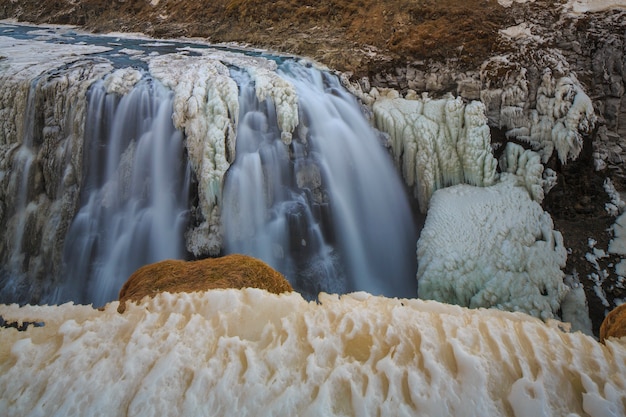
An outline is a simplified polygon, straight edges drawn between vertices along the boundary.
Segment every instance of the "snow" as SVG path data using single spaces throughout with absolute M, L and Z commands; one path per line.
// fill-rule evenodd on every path
M 610 241 L 608 249 L 608 253 L 626 256 L 626 213 L 619 215 L 612 227 L 614 235 L 614 238 Z
M 467 185 L 459 185 L 439 190 L 433 196 L 427 218 L 417 246 L 419 264 L 417 273 L 419 297 L 475 308 L 482 307 L 494 307 L 511 311 L 523 311 L 534 316 L 546 319 L 555 317 L 568 290 L 563 281 L 564 276 L 560 269 L 565 266 L 566 254 L 561 234 L 553 229 L 553 223 L 548 213 L 544 212 L 539 204 L 531 199 L 525 188 L 517 186 L 515 180 L 505 175 L 502 182 L 490 187 L 475 187 Z
M 526 22 L 522 22 L 522 23 L 499 30 L 499 33 L 504 36 L 511 39 L 521 40 L 522 39 L 542 44 L 545 40 L 541 37 L 533 34 L 532 31 L 534 29 L 533 25 Z
M 618 8 L 626 8 L 626 0 L 569 0 L 564 6 L 564 10 L 569 11 L 574 14 L 581 14 L 589 12 L 598 12 Z M 523 4 L 529 2 L 534 3 L 535 0 L 498 0 L 499 4 L 504 7 L 509 7 L 516 3 Z
M 322 294 L 319 303 L 305 301 L 296 293 L 277 295 L 254 289 L 184 294 L 162 294 L 139 305 L 130 305 L 124 314 L 117 314 L 117 301 L 100 311 L 87 306 L 0 306 L 0 315 L 8 321 L 45 321 L 44 327 L 30 327 L 25 331 L 0 328 L 0 414 L 9 416 L 24 415 L 178 416 L 183 415 L 293 416 L 458 415 L 466 416 L 581 415 L 623 415 L 626 411 L 626 342 L 613 339 L 603 345 L 580 332 L 572 333 L 524 314 L 481 309 L 475 310 L 415 299 L 391 299 L 358 293 L 340 297 Z
M 534 3 L 535 0 L 498 0 L 498 3 L 504 7 L 510 7 L 513 3 L 517 3 L 522 4 L 529 2 Z

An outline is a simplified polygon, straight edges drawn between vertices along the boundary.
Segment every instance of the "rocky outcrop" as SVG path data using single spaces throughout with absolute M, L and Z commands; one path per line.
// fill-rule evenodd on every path
M 168 292 L 172 293 L 205 291 L 210 289 L 243 288 L 260 288 L 276 294 L 294 291 L 284 276 L 263 262 L 255 258 L 243 255 L 234 254 L 218 258 L 208 258 L 203 260 L 187 262 L 176 260 L 167 260 L 143 266 L 130 276 L 120 291 L 118 312 L 124 312 L 126 301 L 137 302 L 146 297 L 152 297 L 161 292 Z
M 599 340 L 602 342 L 609 338 L 621 338 L 626 336 L 626 304 L 622 304 L 610 312 L 605 318 L 600 328 Z

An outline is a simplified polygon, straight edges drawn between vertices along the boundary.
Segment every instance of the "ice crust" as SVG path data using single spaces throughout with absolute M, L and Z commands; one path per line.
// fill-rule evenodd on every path
M 160 295 L 139 305 L 130 305 L 124 314 L 117 314 L 117 301 L 100 311 L 87 306 L 0 306 L 0 314 L 8 321 L 45 321 L 45 327 L 30 327 L 25 331 L 0 328 L 0 414 L 7 416 L 48 415 L 152 416 L 217 415 L 260 416 L 365 416 L 388 415 L 523 416 L 562 415 L 617 416 L 626 413 L 626 345 L 624 340 L 609 339 L 604 345 L 581 333 L 569 333 L 524 314 L 481 309 L 472 310 L 431 301 L 381 298 L 359 293 L 339 297 L 322 294 L 319 303 L 305 301 L 296 293 L 279 296 L 255 289 Z
M 567 255 L 561 234 L 554 230 L 551 218 L 536 201 L 532 200 L 525 188 L 517 186 L 515 176 L 505 175 L 500 183 L 490 187 L 477 187 L 466 185 L 458 185 L 437 191 L 431 200 L 431 206 L 417 246 L 418 266 L 418 293 L 420 297 L 474 308 L 491 307 L 512 311 L 521 311 L 545 319 L 556 317 L 568 289 L 563 282 L 564 275 L 561 269 L 565 264 Z

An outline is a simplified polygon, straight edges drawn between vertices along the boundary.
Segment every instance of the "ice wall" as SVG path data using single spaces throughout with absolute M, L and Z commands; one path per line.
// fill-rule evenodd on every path
M 373 104 L 376 127 L 390 135 L 392 149 L 396 164 L 402 172 L 407 185 L 413 188 L 422 212 L 426 213 L 430 198 L 437 189 L 461 183 L 467 183 L 479 186 L 487 186 L 495 183 L 497 162 L 491 152 L 491 140 L 483 104 L 477 101 L 466 104 L 459 98 L 430 99 L 427 95 L 420 97 L 410 94 L 403 98 L 394 91 L 383 91 L 382 94 L 373 93 L 376 98 Z
M 308 416 L 444 415 L 467 416 L 617 416 L 626 414 L 626 345 L 624 340 L 608 340 L 605 346 L 580 333 L 571 333 L 523 314 L 481 309 L 472 310 L 430 301 L 378 298 L 360 292 L 342 297 L 322 295 L 319 303 L 307 302 L 297 294 L 276 296 L 257 289 L 221 290 L 191 294 L 162 294 L 140 306 L 130 305 L 124 314 L 118 314 L 116 301 L 101 311 L 84 306 L 34 307 L 0 306 L 0 315 L 8 321 L 45 321 L 44 327 L 30 327 L 25 331 L 0 327 L 0 414 L 8 416 L 43 415 L 162 416 L 201 415 Z

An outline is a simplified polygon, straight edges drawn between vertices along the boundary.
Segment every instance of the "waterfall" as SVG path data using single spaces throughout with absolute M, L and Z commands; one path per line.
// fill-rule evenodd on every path
M 0 103 L 6 118 L 0 125 L 0 228 L 7 231 L 0 240 L 0 302 L 7 303 L 92 303 L 98 307 L 116 298 L 123 283 L 139 266 L 168 258 L 182 259 L 236 252 L 256 256 L 282 272 L 305 297 L 315 299 L 320 291 L 332 293 L 363 291 L 390 296 L 414 297 L 416 293 L 416 229 L 403 185 L 391 159 L 355 98 L 346 92 L 336 76 L 296 60 L 215 50 L 144 56 L 142 64 L 130 68 L 126 61 L 108 61 L 116 54 L 100 55 L 101 51 L 85 45 L 45 44 L 47 56 L 20 59 L 19 48 L 35 51 L 44 47 L 35 41 L 0 39 L 0 45 L 10 51 L 0 69 Z
M 414 243 L 417 239 L 409 205 L 397 172 L 373 130 L 362 113 L 355 99 L 346 92 L 335 77 L 315 69 L 290 62 L 280 66 L 280 74 L 296 87 L 299 100 L 299 125 L 289 146 L 283 142 L 273 107 L 266 101 L 260 103 L 254 92 L 253 82 L 249 81 L 241 86 L 239 124 L 237 138 L 237 158 L 227 176 L 224 188 L 223 225 L 227 252 L 242 252 L 261 258 L 292 279 L 294 287 L 308 297 L 315 297 L 319 291 L 343 293 L 360 290 L 391 296 L 416 296 Z
M 5 233 L 11 242 L 11 252 L 8 258 L 8 270 L 17 275 L 22 273 L 24 264 L 28 263 L 27 256 L 24 250 L 24 236 L 31 209 L 29 195 L 33 194 L 33 190 L 37 187 L 35 178 L 36 174 L 32 168 L 37 156 L 34 148 L 35 114 L 35 103 L 37 92 L 37 87 L 41 79 L 38 77 L 29 84 L 26 102 L 26 111 L 23 115 L 22 122 L 23 129 L 21 143 L 15 152 L 14 160 L 15 170 L 13 174 L 13 187 L 16 191 L 14 195 L 6 196 L 14 200 L 9 202 L 16 219 Z M 11 281 L 7 292 L 18 293 L 17 281 Z
M 85 177 L 81 198 L 81 207 L 73 221 L 66 237 L 64 254 L 65 280 L 59 291 L 58 301 L 90 302 L 99 305 L 116 298 L 123 283 L 140 266 L 169 258 L 181 258 L 185 256 L 183 235 L 187 224 L 186 217 L 190 172 L 185 161 L 182 133 L 174 128 L 171 120 L 172 108 L 172 94 L 157 82 L 145 77 L 125 96 L 107 93 L 103 82 L 96 83 L 91 89 L 86 120 L 85 145 Z

